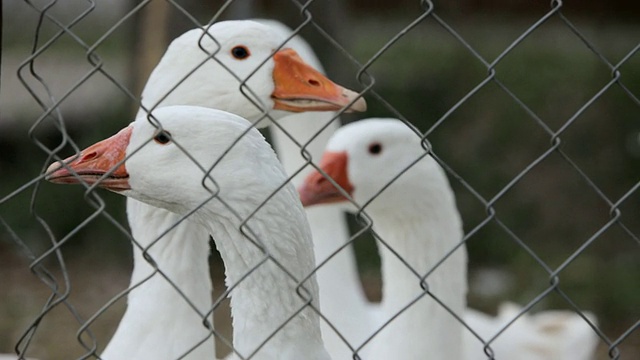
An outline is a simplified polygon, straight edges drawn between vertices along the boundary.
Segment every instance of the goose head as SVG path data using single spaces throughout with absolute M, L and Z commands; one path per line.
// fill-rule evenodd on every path
M 283 171 L 268 165 L 276 163 L 275 154 L 258 131 L 251 127 L 248 121 L 233 114 L 213 109 L 188 106 L 168 106 L 154 110 L 154 117 L 163 125 L 160 129 L 146 121 L 136 120 L 116 134 L 85 149 L 79 155 L 63 160 L 64 166 L 57 161 L 48 168 L 46 179 L 54 183 L 75 184 L 83 181 L 144 202 L 156 207 L 164 208 L 177 213 L 184 213 L 202 206 L 203 200 L 211 198 L 219 192 L 223 195 L 230 194 L 225 200 L 232 199 L 246 200 L 246 192 L 264 189 L 272 178 L 261 177 L 258 172 L 273 174 L 277 182 L 286 178 Z
M 384 212 L 404 212 L 408 214 L 415 211 L 416 202 L 420 201 L 428 191 L 438 191 L 443 182 L 448 186 L 445 175 L 440 167 L 421 145 L 421 138 L 402 122 L 395 119 L 368 119 L 349 124 L 337 130 L 329 141 L 318 167 L 338 184 L 340 189 L 336 188 L 333 183 L 317 170 L 308 175 L 299 189 L 300 196 L 304 206 L 327 203 L 346 202 L 350 198 L 360 206 L 365 206 L 367 211 Z
M 302 60 L 295 50 L 287 47 L 277 50 L 286 38 L 281 32 L 269 26 L 252 21 L 222 21 L 214 24 L 206 30 L 202 28 L 190 30 L 174 40 L 150 76 L 142 95 L 142 108 L 138 116 L 157 106 L 178 105 L 194 105 L 230 111 L 250 120 L 258 120 L 267 111 L 275 118 L 285 116 L 287 112 L 322 111 L 337 111 L 354 102 L 346 111 L 365 111 L 366 104 L 363 98 L 358 98 L 358 94 L 333 82 Z

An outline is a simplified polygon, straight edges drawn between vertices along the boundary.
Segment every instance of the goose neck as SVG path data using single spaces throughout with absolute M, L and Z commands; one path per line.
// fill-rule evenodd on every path
M 374 227 L 379 236 L 391 249 L 379 242 L 379 248 L 381 256 L 383 281 L 382 310 L 389 317 L 401 313 L 381 334 L 375 346 L 382 345 L 373 352 L 384 356 L 391 356 L 396 351 L 418 357 L 427 352 L 438 358 L 461 358 L 460 342 L 462 341 L 463 327 L 449 311 L 461 316 L 466 306 L 466 286 L 467 256 L 464 246 L 456 248 L 462 238 L 462 230 L 457 212 L 442 210 L 437 213 L 416 211 L 422 216 L 416 217 L 408 216 L 400 218 L 380 217 L 373 215 Z M 399 340 L 396 334 L 401 331 L 420 334 L 420 340 L 409 335 Z M 439 262 L 448 255 L 444 262 Z
M 314 270 L 315 264 L 311 239 L 301 206 L 295 200 L 293 187 L 287 186 L 275 195 L 247 221 L 243 222 L 232 216 L 228 217 L 213 213 L 205 216 L 209 227 L 225 265 L 227 287 L 231 289 L 231 308 L 234 332 L 234 347 L 244 358 L 253 354 L 255 359 L 296 359 L 300 358 L 323 359 L 327 356 L 322 344 L 318 316 L 312 306 L 318 309 L 318 289 L 315 276 L 310 276 L 306 281 L 300 282 Z M 251 208 L 244 209 L 240 205 L 234 208 L 241 217 L 252 212 Z
M 153 267 L 146 259 L 142 250 L 134 244 L 134 266 L 127 308 L 118 328 L 102 355 L 106 359 L 132 358 L 149 359 L 160 357 L 177 358 L 189 352 L 188 358 L 213 358 L 215 353 L 213 336 L 205 324 L 212 324 L 212 316 L 206 316 L 212 306 L 211 293 L 212 289 L 207 256 L 209 251 L 207 242 L 208 234 L 206 229 L 195 223 L 184 221 L 179 223 L 180 216 L 161 209 L 157 208 L 129 199 L 129 218 L 133 237 L 141 247 L 146 248 L 148 257 L 157 265 Z M 176 224 L 167 234 L 163 233 Z

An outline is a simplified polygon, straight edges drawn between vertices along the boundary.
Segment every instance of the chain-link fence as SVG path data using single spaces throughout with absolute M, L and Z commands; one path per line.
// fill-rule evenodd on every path
M 267 358 L 269 352 L 297 354 L 286 336 L 313 342 L 314 321 L 321 323 L 324 344 L 334 358 L 389 358 L 387 351 L 404 358 L 441 357 L 531 359 L 581 358 L 632 359 L 640 356 L 639 318 L 638 205 L 640 138 L 637 123 L 640 112 L 640 40 L 637 24 L 624 6 L 608 21 L 592 14 L 597 8 L 578 9 L 559 1 L 528 6 L 480 5 L 467 1 L 457 6 L 426 1 L 402 1 L 397 4 L 330 1 L 225 1 L 61 2 L 61 1 L 4 2 L 0 138 L 2 183 L 0 196 L 2 297 L 0 350 L 38 358 L 99 358 L 107 352 L 116 357 L 144 358 L 146 348 L 171 358 L 209 358 L 234 352 L 238 358 Z M 63 187 L 44 182 L 47 166 L 115 133 L 134 119 L 135 110 L 150 111 L 149 123 L 163 124 L 162 115 L 153 116 L 162 105 L 204 105 L 241 114 L 259 128 L 270 118 L 267 134 L 288 174 L 286 181 L 299 186 L 309 172 L 331 173 L 319 162 L 327 141 L 340 124 L 368 117 L 394 117 L 420 135 L 421 153 L 388 178 L 383 167 L 369 176 L 378 180 L 372 199 L 358 200 L 358 184 L 334 178 L 330 185 L 343 187 L 335 196 L 345 196 L 361 205 L 347 218 L 341 207 L 329 206 L 309 210 L 317 267 L 304 271 L 304 258 L 311 256 L 309 243 L 295 243 L 297 256 L 282 255 L 259 225 L 261 211 L 292 188 L 280 182 L 267 189 L 259 206 L 246 210 L 226 198 L 215 168 L 204 169 L 203 184 L 211 196 L 201 207 L 217 201 L 237 217 L 230 225 L 248 248 L 243 269 L 233 267 L 231 253 L 205 255 L 211 247 L 221 249 L 224 235 L 190 225 L 187 214 L 172 217 L 127 203 L 128 221 L 123 198 L 92 186 Z M 260 76 L 274 67 L 272 55 L 292 46 L 307 64 L 319 69 L 323 63 L 328 78 L 355 91 L 331 113 L 270 111 L 279 100 L 262 94 Z M 447 172 L 464 225 L 464 237 L 447 239 L 447 209 L 441 208 L 418 221 L 403 227 L 404 217 L 390 221 L 374 209 L 377 198 L 399 214 L 403 205 L 382 196 L 431 157 Z M 171 64 L 154 75 L 160 80 L 146 82 L 170 40 L 195 27 L 209 29 L 209 35 L 199 32 L 182 55 L 190 60 Z M 261 19 L 274 33 L 233 36 L 212 25 L 229 19 L 270 18 L 286 23 L 291 30 Z M 443 235 L 441 248 L 396 244 L 396 234 L 416 225 L 415 240 Z M 231 66 L 223 57 L 231 54 L 245 64 L 260 52 L 242 42 L 273 43 L 267 55 L 249 69 Z M 344 113 L 364 97 L 369 109 L 363 114 Z M 292 216 L 280 231 L 299 235 Z M 241 146 L 246 132 L 228 141 L 230 150 Z M 232 338 L 227 296 L 236 310 Z M 386 143 L 379 139 L 367 149 L 377 155 Z M 432 201 L 425 194 L 410 194 L 418 203 Z M 465 310 L 465 302 L 488 315 Z M 465 251 L 469 250 L 468 295 Z M 265 277 L 273 281 L 259 296 Z M 298 324 L 310 318 L 311 330 Z M 232 96 L 221 100 L 225 85 Z M 188 69 L 175 69 L 193 60 Z M 175 265 L 184 256 L 188 265 Z M 161 80 L 174 70 L 171 81 Z M 315 53 L 298 36 L 308 40 Z

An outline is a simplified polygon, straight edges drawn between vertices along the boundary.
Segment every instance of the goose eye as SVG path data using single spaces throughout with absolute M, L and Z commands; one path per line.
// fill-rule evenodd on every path
M 377 155 L 381 153 L 382 151 L 382 145 L 379 143 L 372 143 L 371 145 L 370 143 L 368 150 L 370 154 Z
M 244 46 L 239 45 L 241 46 L 235 46 L 231 51 L 232 56 L 237 59 L 242 60 L 248 58 L 250 54 L 249 50 Z
M 154 136 L 153 140 L 157 143 L 163 145 L 168 144 L 171 140 L 171 135 L 168 131 L 161 130 Z

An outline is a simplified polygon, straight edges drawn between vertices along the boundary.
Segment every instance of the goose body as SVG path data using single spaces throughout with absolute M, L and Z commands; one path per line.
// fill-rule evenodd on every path
M 505 307 L 496 318 L 466 308 L 467 276 L 467 260 L 465 246 L 461 244 L 463 231 L 454 196 L 444 172 L 434 159 L 422 149 L 419 137 L 398 119 L 368 119 L 345 126 L 337 131 L 330 140 L 319 167 L 331 177 L 360 205 L 371 218 L 377 235 L 382 263 L 383 295 L 380 306 L 382 315 L 387 320 L 399 314 L 364 346 L 364 359 L 422 359 L 426 353 L 442 359 L 487 359 L 482 342 L 473 336 L 451 313 L 460 317 L 487 342 L 520 312 L 517 307 Z M 596 336 L 584 320 L 576 314 L 563 312 L 561 317 L 548 313 L 522 316 L 490 345 L 497 359 L 575 359 L 589 359 L 596 344 Z M 307 177 L 299 190 L 304 205 L 345 202 L 345 196 L 317 171 Z M 558 343 L 582 344 L 571 350 L 558 348 Z M 551 340 L 549 329 L 555 330 L 554 336 L 561 340 Z M 371 335 L 379 328 L 370 328 Z
M 267 114 L 277 119 L 293 111 L 319 111 L 340 109 L 355 99 L 356 94 L 335 84 L 301 60 L 295 51 L 289 48 L 284 48 L 272 55 L 285 38 L 268 26 L 251 21 L 227 21 L 214 24 L 206 32 L 202 29 L 193 29 L 174 40 L 152 73 L 142 93 L 142 105 L 137 115 L 140 121 L 147 121 L 147 114 L 152 120 L 155 108 L 172 105 L 196 105 L 224 110 L 257 121 Z M 211 329 L 212 290 L 207 259 L 209 229 L 189 220 L 181 221 L 181 216 L 165 209 L 153 207 L 134 198 L 127 198 L 127 215 L 134 240 L 134 264 L 127 309 L 116 331 L 100 357 L 108 360 L 130 358 L 134 353 L 138 359 L 177 358 L 187 354 L 187 359 L 210 359 L 215 357 L 214 340 Z M 361 111 L 365 105 L 364 100 L 357 100 L 350 109 Z M 203 279 L 197 286 L 187 287 L 191 278 Z M 146 252 L 161 272 L 144 258 Z M 258 125 L 266 126 L 270 121 L 263 121 Z M 165 327 L 161 322 L 171 323 Z
M 518 317 L 516 321 L 490 345 L 497 359 L 506 359 L 515 354 L 522 360 L 556 360 L 569 359 L 586 360 L 593 359 L 598 340 L 597 336 L 583 318 L 568 310 L 548 310 L 531 315 L 527 313 L 519 317 L 522 307 L 512 303 L 506 302 L 501 304 L 495 317 L 470 309 L 465 312 L 464 321 L 486 341 L 492 338 L 514 319 Z M 465 339 L 465 345 L 466 359 L 482 359 L 487 358 L 479 355 L 483 352 L 483 345 L 477 339 L 467 335 Z M 596 317 L 589 312 L 584 313 L 591 323 L 596 324 Z
M 34 360 L 36 359 L 28 358 L 19 358 L 18 355 L 14 354 L 0 354 L 0 360 L 18 360 L 22 359 L 27 360 Z
M 190 218 L 211 233 L 225 263 L 227 285 L 231 288 L 231 302 L 234 330 L 234 349 L 242 358 L 263 359 L 329 359 L 321 339 L 319 316 L 312 307 L 318 308 L 318 287 L 313 272 L 315 265 L 310 231 L 298 196 L 272 150 L 257 130 L 248 128 L 251 124 L 240 117 L 217 110 L 186 106 L 172 106 L 156 109 L 153 114 L 166 132 L 160 132 L 147 121 L 137 121 L 110 138 L 87 148 L 76 161 L 67 160 L 67 167 L 54 163 L 48 170 L 50 182 L 75 183 L 81 178 L 88 183 L 95 183 L 104 173 L 106 178 L 98 185 L 182 216 L 193 213 Z M 183 247 L 193 240 L 207 243 L 206 239 L 182 239 Z M 193 278 L 189 281 L 196 287 L 203 279 Z M 73 169 L 80 177 L 74 177 L 68 169 Z

